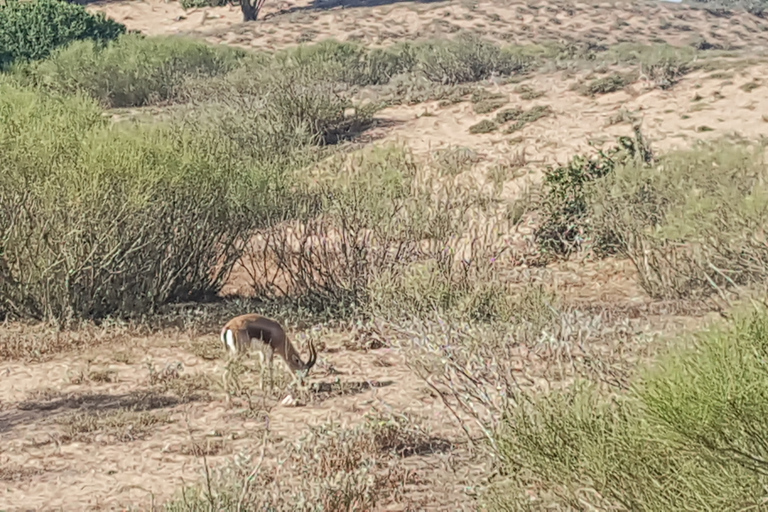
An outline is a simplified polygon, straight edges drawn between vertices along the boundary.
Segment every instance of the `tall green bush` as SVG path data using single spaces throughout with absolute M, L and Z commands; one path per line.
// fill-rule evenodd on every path
M 692 343 L 683 343 L 645 372 L 630 395 L 610 400 L 599 396 L 594 388 L 582 387 L 524 400 L 510 408 L 497 437 L 503 471 L 509 477 L 487 496 L 490 510 L 544 510 L 573 506 L 578 509 L 663 511 L 712 510 L 722 511 L 763 510 L 768 496 L 768 416 L 766 391 L 768 383 L 768 313 L 761 307 L 750 314 L 740 314 L 732 324 L 699 334 Z M 531 489 L 538 496 L 535 502 L 529 498 Z
M 18 60 L 37 60 L 46 58 L 53 50 L 77 40 L 89 39 L 101 42 L 113 40 L 126 31 L 125 26 L 100 14 L 91 14 L 82 6 L 58 0 L 36 0 L 32 1 L 6 0 L 0 7 L 0 69 L 6 68 L 10 64 Z
M 54 52 L 45 60 L 17 66 L 14 75 L 25 84 L 39 86 L 51 91 L 66 93 L 85 92 L 107 107 L 133 107 L 176 100 L 183 91 L 183 86 L 188 79 L 218 76 L 234 69 L 248 53 L 244 50 L 221 45 L 215 46 L 202 42 L 175 36 L 165 37 L 147 37 L 137 34 L 126 34 L 105 46 L 92 40 L 77 41 Z
M 240 247 L 250 228 L 265 219 L 281 190 L 275 182 L 280 174 L 237 155 L 232 143 L 212 130 L 196 133 L 173 124 L 131 124 L 112 126 L 94 102 L 81 96 L 63 97 L 0 84 L 0 272 L 0 310 L 21 317 L 46 318 L 62 321 L 72 318 L 99 318 L 111 315 L 130 316 L 152 312 L 158 306 L 169 301 L 198 299 L 216 293 L 241 251 Z

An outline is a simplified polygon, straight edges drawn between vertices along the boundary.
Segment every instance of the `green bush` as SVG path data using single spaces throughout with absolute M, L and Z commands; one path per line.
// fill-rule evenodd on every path
M 472 35 L 462 35 L 454 39 L 396 44 L 389 48 L 369 50 L 356 43 L 342 43 L 332 40 L 280 51 L 274 55 L 274 61 L 283 67 L 312 67 L 326 79 L 360 86 L 385 84 L 394 76 L 403 73 L 418 71 L 431 81 L 446 84 L 454 84 L 477 81 L 496 75 L 505 76 L 525 71 L 533 58 L 518 52 L 504 50 L 493 43 Z
M 652 155 L 637 128 L 635 137 L 620 137 L 616 146 L 605 151 L 600 150 L 594 158 L 577 155 L 566 165 L 547 169 L 544 178 L 544 195 L 541 205 L 542 220 L 535 232 L 535 238 L 540 248 L 546 253 L 566 256 L 580 248 L 584 242 L 591 242 L 593 248 L 598 252 L 609 253 L 617 250 L 616 234 L 609 229 L 595 230 L 593 226 L 593 209 L 590 193 L 594 182 L 612 173 L 618 165 L 637 159 L 644 165 L 652 159 Z
M 676 351 L 664 359 L 659 366 L 648 371 L 638 393 L 650 417 L 663 428 L 673 432 L 682 443 L 694 449 L 703 456 L 723 465 L 737 465 L 750 472 L 759 473 L 768 480 L 768 315 L 764 309 L 756 309 L 748 314 L 740 313 L 734 322 L 726 328 L 720 327 L 700 335 L 691 348 Z M 768 493 L 764 488 L 762 493 L 765 497 Z
M 133 107 L 175 100 L 182 94 L 185 81 L 192 77 L 209 77 L 221 75 L 231 70 L 247 55 L 245 51 L 223 46 L 214 46 L 194 40 L 177 37 L 146 37 L 136 34 L 127 34 L 105 46 L 89 40 L 74 42 L 65 48 L 55 51 L 48 59 L 15 67 L 14 74 L 22 83 L 43 87 L 50 91 L 65 93 L 84 92 L 96 99 L 106 107 Z
M 386 84 L 395 75 L 411 71 L 415 64 L 412 45 L 408 43 L 399 44 L 383 49 L 368 49 L 357 43 L 336 41 L 331 39 L 310 45 L 304 45 L 275 52 L 274 61 L 280 68 L 298 68 L 313 69 L 319 78 L 360 86 Z
M 500 76 L 507 76 L 523 72 L 527 69 L 530 59 L 517 53 L 503 50 L 491 42 L 484 40 L 473 35 L 463 35 L 452 40 L 431 41 L 418 44 L 415 49 L 417 67 L 430 81 L 446 84 L 454 84 L 479 81 L 495 75 Z
M 77 40 L 89 39 L 102 43 L 116 38 L 127 30 L 125 26 L 107 18 L 102 14 L 91 14 L 82 6 L 58 0 L 38 0 L 32 1 L 6 0 L 0 7 L 0 70 L 16 61 L 45 59 L 53 50 Z
M 255 166 L 239 155 L 231 143 L 212 130 L 196 133 L 172 124 L 130 124 L 111 126 L 94 101 L 79 96 L 65 97 L 0 84 L 0 255 L 0 309 L 15 316 L 67 320 L 71 318 L 100 318 L 111 315 L 127 316 L 148 313 L 168 301 L 198 299 L 217 292 L 240 252 L 239 246 L 250 229 L 265 219 L 280 193 L 273 169 Z
M 594 389 L 583 387 L 524 400 L 509 409 L 496 438 L 506 481 L 492 489 L 487 497 L 491 510 L 547 509 L 571 506 L 590 509 L 649 510 L 707 510 L 730 511 L 761 508 L 767 497 L 768 445 L 764 442 L 768 433 L 768 365 L 768 315 L 762 309 L 749 316 L 742 316 L 730 327 L 700 335 L 693 345 L 686 344 L 663 357 L 659 366 L 648 371 L 631 395 L 610 400 L 600 397 Z M 527 491 L 534 489 L 538 499 L 532 503 Z
M 290 66 L 279 68 L 271 68 L 269 72 L 248 67 L 240 68 L 219 79 L 198 81 L 188 84 L 186 93 L 198 108 L 208 110 L 213 117 L 225 117 L 232 113 L 239 117 L 251 117 L 250 125 L 258 124 L 261 133 L 241 133 L 246 140 L 253 138 L 275 137 L 288 142 L 283 146 L 286 150 L 296 146 L 293 142 L 310 140 L 314 143 L 333 144 L 357 134 L 371 123 L 376 106 L 357 107 L 347 96 L 339 92 L 337 83 L 323 76 L 313 66 Z M 283 153 L 279 146 L 272 146 L 275 151 Z

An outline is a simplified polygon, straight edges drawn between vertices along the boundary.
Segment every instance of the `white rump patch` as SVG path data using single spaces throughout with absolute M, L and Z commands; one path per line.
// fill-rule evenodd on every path
M 231 329 L 227 329 L 222 336 L 222 340 L 226 344 L 231 353 L 236 353 L 236 348 L 234 334 Z

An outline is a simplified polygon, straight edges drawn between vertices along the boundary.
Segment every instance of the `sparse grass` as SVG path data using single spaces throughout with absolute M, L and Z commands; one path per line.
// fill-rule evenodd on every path
M 130 330 L 122 325 L 109 323 L 98 327 L 90 324 L 82 324 L 66 330 L 59 330 L 43 324 L 5 328 L 3 332 L 3 341 L 0 345 L 0 357 L 4 360 L 20 360 L 28 362 L 43 362 L 58 354 L 80 351 L 88 347 L 96 347 L 103 344 L 125 342 L 128 337 Z
M 735 286 L 746 286 L 765 282 L 766 255 L 763 228 L 767 221 L 765 204 L 768 193 L 764 187 L 765 167 L 762 146 L 751 147 L 724 141 L 666 155 L 659 164 L 642 170 L 635 164 L 627 163 L 597 186 L 595 199 L 598 215 L 593 224 L 617 235 L 621 252 L 632 260 L 639 273 L 640 284 L 651 296 L 673 298 L 707 296 Z M 696 189 L 696 194 L 684 193 Z
M 97 411 L 77 412 L 60 418 L 56 421 L 64 429 L 60 441 L 65 443 L 78 442 L 84 442 L 91 443 L 98 442 L 106 444 L 130 442 L 143 439 L 155 432 L 158 427 L 171 421 L 169 414 L 145 411 L 117 410 L 102 412 Z
M 274 467 L 262 455 L 239 465 L 233 465 L 212 471 L 208 484 L 185 489 L 182 496 L 166 504 L 166 510 L 173 511 L 224 510 L 258 510 L 265 509 L 285 511 L 346 510 L 372 510 L 394 498 L 408 485 L 412 484 L 413 477 L 401 466 L 391 462 L 400 458 L 437 450 L 445 451 L 451 448 L 445 441 L 428 436 L 407 418 L 373 416 L 357 427 L 342 429 L 338 425 L 328 424 L 313 428 L 310 434 L 285 447 L 284 458 L 280 466 L 280 478 L 274 478 Z M 282 485 L 286 480 L 294 483 L 287 488 Z M 269 437 L 265 437 L 263 443 L 270 443 Z
M 194 340 L 190 348 L 191 352 L 198 357 L 205 360 L 214 360 L 219 359 L 222 355 L 224 350 L 218 337 L 213 339 L 207 338 L 203 339 Z
M 449 176 L 454 176 L 470 170 L 476 163 L 480 161 L 480 157 L 477 152 L 467 147 L 454 147 L 435 151 L 435 163 L 437 168 L 441 174 Z
M 21 482 L 29 479 L 44 472 L 44 469 L 33 468 L 28 465 L 8 464 L 4 464 L 2 468 L 0 468 L 0 481 L 5 482 Z

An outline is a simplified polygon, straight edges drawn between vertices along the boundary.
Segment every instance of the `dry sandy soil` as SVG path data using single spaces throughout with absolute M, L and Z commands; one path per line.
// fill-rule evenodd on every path
M 101 327 L 63 335 L 62 345 L 69 348 L 60 354 L 0 362 L 0 510 L 148 510 L 172 496 L 182 483 L 199 480 L 203 468 L 199 447 L 207 447 L 207 462 L 215 468 L 238 453 L 252 451 L 265 428 L 264 418 L 242 414 L 244 403 L 228 404 L 219 385 L 224 365 L 215 323 L 204 329 L 168 328 L 159 333 L 142 334 L 120 327 Z M 759 54 L 768 44 L 768 22 L 742 13 L 726 19 L 680 5 L 630 2 L 394 1 L 327 1 L 267 2 L 265 20 L 244 25 L 236 7 L 183 10 L 177 2 L 137 1 L 98 2 L 88 6 L 148 34 L 191 34 L 219 43 L 269 49 L 331 37 L 380 45 L 418 37 L 447 35 L 466 28 L 500 41 L 519 42 L 568 39 L 609 44 L 616 41 L 689 43 L 697 36 L 727 48 L 748 48 Z M 629 89 L 589 99 L 570 89 L 585 73 L 541 73 L 522 83 L 544 94 L 533 100 L 521 100 L 519 84 L 491 85 L 487 89 L 509 98 L 509 106 L 549 106 L 553 113 L 514 133 L 469 134 L 469 126 L 494 114 L 476 115 L 469 101 L 442 107 L 437 102 L 389 108 L 376 115 L 382 122 L 372 135 L 378 141 L 405 141 L 416 153 L 430 158 L 438 148 L 467 147 L 477 158 L 479 171 L 525 152 L 524 174 L 536 180 L 545 166 L 585 151 L 588 141 L 607 141 L 632 129 L 617 116 L 622 110 L 643 119 L 644 131 L 658 150 L 689 145 L 696 139 L 725 136 L 755 138 L 768 134 L 768 65 L 757 61 L 747 64 L 739 59 L 716 70 L 689 74 L 671 90 L 652 89 L 639 82 Z M 477 484 L 480 468 L 463 453 L 461 431 L 442 405 L 404 363 L 403 355 L 391 348 L 356 349 L 363 334 L 341 329 L 321 333 L 325 345 L 312 381 L 359 383 L 355 392 L 318 394 L 305 406 L 273 405 L 267 423 L 276 448 L 307 431 L 307 426 L 334 420 L 346 426 L 358 423 L 367 411 L 409 413 L 433 435 L 456 443 L 456 450 L 415 456 L 403 461 L 418 477 L 402 497 L 382 506 L 381 510 L 406 510 L 407 504 L 429 510 L 473 510 L 475 506 L 468 489 Z M 703 323 L 702 315 L 672 310 L 647 298 L 635 284 L 629 264 L 610 260 L 592 264 L 560 264 L 541 270 L 542 276 L 572 302 L 608 311 L 638 332 L 671 333 Z M 15 324 L 0 327 L 0 344 L 56 336 L 44 327 Z M 166 387 L 155 372 L 180 363 L 184 370 Z M 246 291 L 237 273 L 225 291 Z M 293 338 L 305 339 L 310 329 L 294 329 Z M 508 181 L 507 192 L 513 195 L 520 185 Z M 133 416 L 118 417 L 131 408 Z

